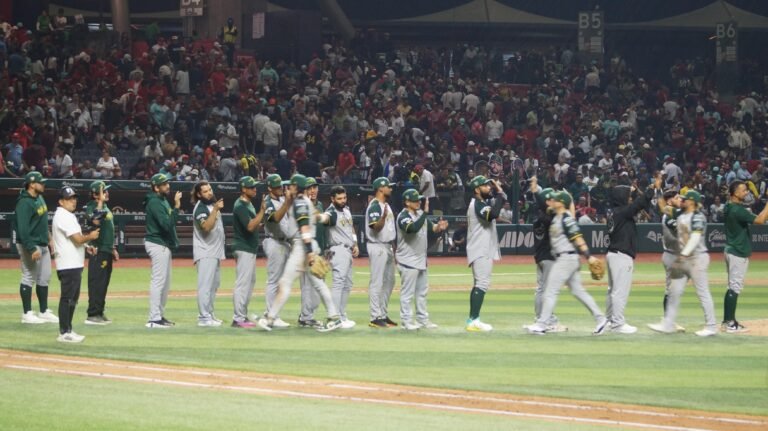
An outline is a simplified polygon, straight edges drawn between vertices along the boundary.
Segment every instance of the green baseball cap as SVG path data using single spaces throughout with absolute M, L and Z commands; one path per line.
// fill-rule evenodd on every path
M 277 188 L 282 186 L 282 179 L 279 174 L 271 174 L 266 178 L 266 182 L 269 188 Z
M 239 184 L 240 188 L 254 188 L 256 187 L 258 183 L 257 182 L 253 177 L 249 176 L 244 176 L 239 180 Z
M 157 173 L 151 177 L 151 184 L 154 186 L 158 186 L 168 182 L 169 180 L 168 176 L 162 173 Z
M 568 192 L 564 191 L 559 191 L 561 192 L 553 192 L 551 196 L 551 198 L 558 202 L 562 203 L 566 206 L 570 206 L 572 202 L 572 198 L 570 194 Z
M 290 185 L 295 185 L 297 186 L 299 190 L 303 190 L 307 188 L 308 187 L 307 183 L 307 179 L 304 175 L 298 174 L 296 174 L 291 177 L 290 181 Z
M 391 184 L 388 178 L 384 177 L 379 177 L 374 180 L 372 184 L 374 192 L 378 190 L 379 188 L 384 187 L 391 187 Z
M 306 180 L 306 186 L 307 188 L 318 185 L 317 180 L 313 177 L 307 177 Z
M 45 183 L 47 180 L 43 177 L 41 173 L 37 171 L 31 171 L 25 175 L 25 184 L 40 183 Z
M 474 189 L 482 185 L 490 183 L 492 180 L 485 177 L 486 176 L 478 175 L 473 178 L 469 183 L 469 188 Z
M 702 197 L 700 193 L 694 190 L 688 190 L 681 198 L 685 200 L 692 200 L 697 203 L 701 203 Z
M 112 185 L 108 185 L 103 181 L 94 181 L 90 186 L 90 191 L 93 193 L 97 193 L 103 190 L 108 190 L 111 186 Z
M 555 192 L 552 188 L 544 188 L 541 192 L 542 197 L 546 200 L 552 199 Z
M 420 195 L 417 190 L 413 189 L 407 189 L 402 195 L 404 201 L 408 201 L 415 202 L 420 200 L 424 197 Z

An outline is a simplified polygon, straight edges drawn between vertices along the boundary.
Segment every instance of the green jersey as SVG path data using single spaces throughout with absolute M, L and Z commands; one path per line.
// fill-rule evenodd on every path
M 746 258 L 751 255 L 751 236 L 749 226 L 756 220 L 756 215 L 740 204 L 736 204 L 729 202 L 724 206 L 724 214 L 726 237 L 726 241 L 725 252 L 739 257 Z
M 173 251 L 177 249 L 179 244 L 176 229 L 176 224 L 179 212 L 178 209 L 172 209 L 164 196 L 161 196 L 154 192 L 149 192 L 145 198 L 144 203 L 146 217 L 145 234 L 145 241 L 168 247 Z
M 102 206 L 102 211 L 107 212 L 101 219 L 99 227 L 100 228 L 99 237 L 90 243 L 97 248 L 99 252 L 112 253 L 115 245 L 115 235 L 113 214 L 105 202 Z M 86 206 L 86 217 L 91 218 L 94 214 L 97 207 L 97 201 L 91 199 Z
M 22 190 L 16 202 L 15 213 L 15 228 L 17 235 L 17 242 L 21 244 L 25 250 L 31 253 L 37 250 L 37 246 L 47 247 L 49 238 L 48 225 L 48 208 L 42 196 L 32 197 L 26 190 Z
M 247 228 L 251 220 L 255 218 L 257 213 L 253 205 L 250 201 L 245 201 L 242 199 L 237 199 L 234 204 L 233 211 L 233 222 L 234 234 L 232 248 L 235 251 L 241 251 L 253 254 L 257 253 L 259 239 L 257 229 L 250 233 Z

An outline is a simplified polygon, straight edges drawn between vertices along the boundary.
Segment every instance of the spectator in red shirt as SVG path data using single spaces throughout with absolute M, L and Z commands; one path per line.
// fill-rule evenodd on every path
M 356 161 L 354 156 L 351 152 L 351 148 L 349 144 L 345 144 L 342 151 L 338 156 L 337 161 L 336 167 L 339 174 L 341 176 L 344 183 L 348 183 L 351 182 L 350 174 L 352 170 L 356 165 Z

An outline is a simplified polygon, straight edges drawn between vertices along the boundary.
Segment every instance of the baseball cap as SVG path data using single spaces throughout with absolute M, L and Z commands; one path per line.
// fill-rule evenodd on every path
M 404 201 L 409 201 L 414 202 L 418 201 L 423 198 L 415 189 L 407 189 L 403 194 L 402 196 Z
M 271 174 L 266 178 L 266 182 L 269 188 L 277 188 L 282 186 L 283 184 L 282 179 L 279 174 Z
M 151 184 L 154 186 L 158 186 L 163 184 L 169 181 L 169 179 L 166 175 L 162 173 L 154 174 L 151 178 Z
M 387 177 L 379 177 L 374 180 L 372 184 L 374 192 L 375 190 L 376 192 L 379 188 L 384 187 L 391 187 L 391 184 Z
M 96 193 L 100 191 L 109 189 L 112 185 L 108 185 L 103 181 L 94 181 L 90 186 L 90 190 L 92 193 Z
M 31 171 L 25 175 L 25 184 L 40 183 L 44 183 L 47 181 L 46 180 L 39 171 Z
M 257 182 L 253 177 L 249 176 L 244 176 L 239 180 L 239 184 L 240 188 L 254 188 L 256 187 L 258 183 Z
M 480 186 L 491 182 L 493 180 L 486 178 L 486 177 L 482 175 L 478 175 L 473 178 L 469 183 L 469 188 L 474 189 Z
M 550 188 L 544 188 L 540 193 L 545 200 L 549 200 L 553 198 L 553 194 L 555 193 L 554 189 Z
M 62 187 L 59 191 L 59 198 L 62 199 L 69 199 L 77 196 L 77 192 L 73 188 L 69 186 L 64 186 L 66 187 Z
M 568 192 L 564 191 L 559 191 L 561 192 L 556 192 L 552 194 L 552 199 L 556 200 L 555 201 L 563 203 L 566 206 L 570 206 L 572 202 L 572 198 L 570 194 Z
M 296 185 L 300 191 L 307 188 L 307 178 L 303 175 L 299 174 L 296 174 L 291 177 L 290 181 L 290 185 Z
M 700 193 L 694 190 L 688 190 L 685 194 L 681 196 L 682 199 L 687 200 L 692 200 L 697 203 L 701 203 L 702 198 Z
M 308 188 L 313 186 L 317 186 L 318 184 L 315 178 L 313 177 L 307 177 L 306 180 L 306 187 Z

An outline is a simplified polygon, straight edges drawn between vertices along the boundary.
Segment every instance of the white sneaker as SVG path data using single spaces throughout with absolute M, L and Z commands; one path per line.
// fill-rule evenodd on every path
M 222 326 L 222 322 L 218 320 L 200 320 L 202 321 L 198 321 L 197 326 L 200 327 L 218 327 Z
M 351 320 L 343 320 L 341 324 L 341 329 L 350 329 L 356 326 L 356 322 Z
M 676 332 L 683 333 L 686 331 L 686 328 L 676 323 L 675 324 L 675 328 Z
M 695 335 L 702 337 L 704 337 L 713 336 L 717 334 L 717 331 L 707 328 L 703 329 L 695 332 Z
M 286 328 L 291 327 L 289 323 L 282 320 L 282 319 L 278 317 L 277 316 L 272 323 L 272 327 L 275 328 Z
M 428 320 L 424 322 L 422 322 L 419 324 L 421 327 L 421 328 L 426 329 L 438 329 L 439 327 L 438 325 Z
M 647 327 L 652 330 L 656 332 L 662 333 L 669 334 L 676 332 L 676 330 L 667 328 L 663 323 L 650 323 L 652 324 L 647 324 Z
M 401 324 L 401 328 L 404 330 L 411 331 L 417 330 L 421 328 L 421 325 L 416 324 L 409 321 L 404 320 Z
M 269 321 L 272 320 L 265 317 L 260 317 L 257 322 L 258 326 L 267 331 L 272 331 L 273 324 Z
M 533 323 L 535 324 L 527 325 L 524 327 L 527 331 L 529 334 L 538 335 L 544 335 L 548 332 L 546 327 L 537 323 Z
M 635 327 L 625 323 L 619 326 L 611 328 L 611 332 L 623 334 L 633 334 L 637 332 L 637 327 Z
M 21 323 L 28 324 L 42 324 L 47 323 L 47 321 L 42 319 L 35 314 L 34 312 L 30 310 L 22 315 L 21 322 Z
M 597 321 L 597 324 L 593 332 L 593 335 L 599 335 L 603 334 L 609 322 L 605 316 L 601 316 Z
M 68 333 L 61 334 L 57 337 L 57 341 L 65 343 L 80 343 L 86 338 L 73 332 L 66 332 Z
M 52 310 L 48 309 L 43 313 L 38 313 L 38 317 L 46 322 L 55 323 L 59 323 L 59 320 L 57 316 L 53 314 Z
M 481 322 L 479 319 L 480 318 L 472 320 L 468 319 L 466 327 L 466 331 L 471 332 L 489 332 L 493 330 L 493 327 L 489 324 Z

